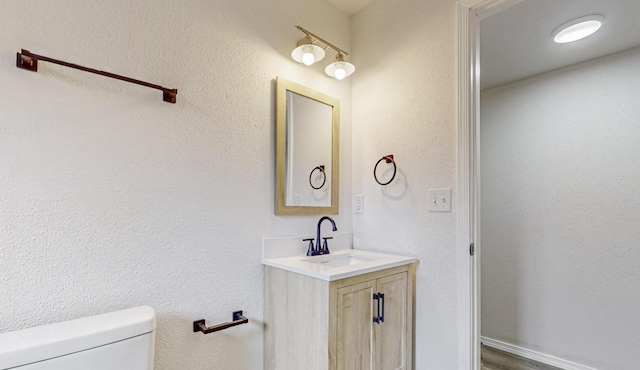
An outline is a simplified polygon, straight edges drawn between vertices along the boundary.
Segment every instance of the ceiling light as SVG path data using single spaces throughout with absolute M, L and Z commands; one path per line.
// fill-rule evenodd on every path
M 325 70 L 326 74 L 339 80 L 341 80 L 350 75 L 355 71 L 355 67 L 353 64 L 344 61 L 344 55 L 339 52 L 336 56 L 336 61 L 328 65 Z
M 350 75 L 355 71 L 355 66 L 348 62 L 344 61 L 344 57 L 349 55 L 348 53 L 314 34 L 299 26 L 295 26 L 298 30 L 306 35 L 306 36 L 297 42 L 296 48 L 292 51 L 291 55 L 294 60 L 309 66 L 321 60 L 324 57 L 326 48 L 331 48 L 337 52 L 336 61 L 328 65 L 325 70 L 326 74 L 339 80 L 341 80 Z M 325 47 L 321 48 L 317 43 L 323 44 Z
M 552 35 L 556 43 L 567 43 L 579 40 L 587 37 L 599 30 L 604 19 L 603 15 L 591 15 L 575 19 L 562 25 L 555 30 Z
M 291 55 L 294 60 L 305 65 L 309 66 L 323 59 L 325 55 L 325 52 L 322 48 L 315 44 L 315 40 L 308 35 L 297 42 L 297 47 L 292 51 Z

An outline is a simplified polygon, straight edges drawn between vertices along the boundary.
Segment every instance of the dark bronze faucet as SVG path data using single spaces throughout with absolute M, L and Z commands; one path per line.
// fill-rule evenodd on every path
M 333 232 L 337 231 L 336 225 L 333 219 L 327 216 L 323 216 L 318 222 L 317 227 L 317 234 L 315 246 L 314 247 L 313 239 L 302 239 L 305 241 L 309 241 L 309 247 L 307 252 L 307 256 L 313 256 L 326 254 L 330 253 L 327 242 L 328 239 L 334 239 L 331 237 L 324 237 L 322 246 L 320 243 L 321 235 L 321 225 L 324 220 L 328 220 L 331 222 Z

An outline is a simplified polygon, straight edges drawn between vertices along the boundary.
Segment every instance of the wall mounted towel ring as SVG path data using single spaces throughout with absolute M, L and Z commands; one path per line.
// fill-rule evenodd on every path
M 313 189 L 318 190 L 322 188 L 325 184 L 327 179 L 325 171 L 325 165 L 321 165 L 316 167 L 311 171 L 309 178 L 309 181 L 310 185 Z M 318 187 L 314 186 L 312 182 L 312 178 L 314 173 L 317 169 L 322 175 L 323 181 L 322 179 L 322 184 Z
M 373 171 L 374 177 L 377 183 L 381 185 L 385 186 L 391 183 L 394 179 L 396 175 L 397 169 L 396 163 L 395 163 L 393 155 L 388 155 L 383 157 L 376 163 L 376 164 Z M 376 172 L 378 166 L 383 160 L 387 163 L 392 163 L 393 165 L 393 175 L 392 175 L 390 180 L 384 183 L 381 182 L 378 178 Z

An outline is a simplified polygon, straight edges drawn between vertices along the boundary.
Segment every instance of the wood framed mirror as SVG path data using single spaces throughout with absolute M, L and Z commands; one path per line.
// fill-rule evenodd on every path
M 276 83 L 276 215 L 336 215 L 339 211 L 339 125 L 340 111 L 339 100 L 294 82 L 278 77 Z

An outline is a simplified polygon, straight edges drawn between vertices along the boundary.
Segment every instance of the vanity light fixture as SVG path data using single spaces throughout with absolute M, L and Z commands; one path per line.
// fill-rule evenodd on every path
M 295 26 L 299 31 L 305 34 L 305 37 L 298 41 L 296 48 L 293 50 L 291 55 L 294 60 L 309 66 L 321 60 L 324 57 L 326 48 L 331 48 L 337 52 L 335 61 L 327 66 L 325 70 L 326 74 L 339 80 L 341 80 L 355 72 L 355 66 L 351 63 L 344 61 L 344 57 L 349 55 L 348 53 L 305 29 L 300 26 Z M 323 44 L 325 47 L 321 48 L 317 43 Z
M 309 66 L 323 59 L 325 55 L 325 50 L 315 44 L 316 40 L 307 35 L 301 39 L 297 43 L 297 47 L 292 51 L 291 55 L 294 60 L 305 65 Z
M 326 74 L 339 80 L 341 80 L 350 75 L 355 71 L 355 66 L 348 62 L 344 61 L 344 55 L 339 52 L 336 56 L 336 61 L 328 65 L 325 70 Z
M 600 29 L 604 18 L 602 15 L 588 15 L 590 16 L 581 17 L 570 21 L 557 28 L 552 34 L 553 38 L 556 43 L 569 43 L 588 37 Z

